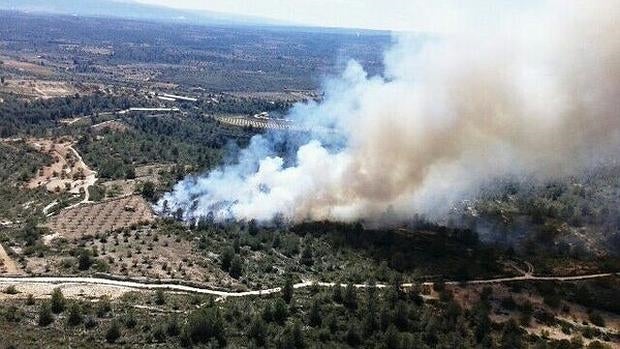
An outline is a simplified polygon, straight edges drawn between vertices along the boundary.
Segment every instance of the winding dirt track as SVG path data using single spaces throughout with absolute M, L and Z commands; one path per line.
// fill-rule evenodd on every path
M 41 284 L 49 286 L 50 289 L 63 285 L 78 285 L 82 286 L 95 285 L 109 286 L 122 289 L 126 291 L 163 289 L 171 291 L 205 294 L 217 296 L 222 298 L 231 297 L 236 297 L 259 296 L 277 293 L 281 291 L 280 287 L 268 289 L 247 291 L 241 292 L 216 290 L 169 283 L 154 283 L 131 281 L 124 281 L 102 278 L 80 277 L 0 277 L 0 284 Z M 491 279 L 462 281 L 450 281 L 444 283 L 448 285 L 469 284 L 486 284 L 501 283 L 526 280 L 531 281 L 573 281 L 600 278 L 620 275 L 620 273 L 602 273 L 600 274 L 594 274 L 574 276 L 564 276 L 560 277 L 550 276 L 540 276 L 526 275 L 515 277 Z M 308 287 L 315 285 L 321 287 L 334 287 L 336 283 L 307 281 L 293 285 L 297 289 Z M 368 285 L 370 284 L 355 284 L 354 287 L 359 288 L 366 288 L 370 287 L 383 288 L 388 287 L 388 285 L 382 284 Z M 406 288 L 414 287 L 414 283 L 405 283 L 400 286 Z M 425 282 L 420 285 L 433 285 L 433 282 Z M 346 286 L 346 284 L 341 284 L 341 286 Z
M 6 251 L 0 243 L 0 261 L 2 261 L 2 265 L 1 266 L 4 270 L 5 272 L 10 274 L 14 274 L 18 272 L 18 270 L 15 263 L 8 255 Z

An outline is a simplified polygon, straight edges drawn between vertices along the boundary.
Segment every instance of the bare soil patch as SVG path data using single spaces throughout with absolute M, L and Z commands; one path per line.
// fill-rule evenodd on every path
M 67 139 L 31 139 L 26 142 L 41 152 L 49 155 L 55 160 L 52 164 L 44 167 L 39 170 L 36 176 L 27 183 L 27 188 L 32 189 L 39 187 L 45 187 L 48 191 L 60 193 L 67 191 L 74 194 L 85 193 L 88 187 L 96 181 L 96 173 L 89 168 L 83 161 L 79 155 L 72 147 L 72 142 Z
M 0 274 L 15 274 L 19 272 L 19 271 L 15 263 L 6 252 L 6 251 L 1 244 L 0 247 Z

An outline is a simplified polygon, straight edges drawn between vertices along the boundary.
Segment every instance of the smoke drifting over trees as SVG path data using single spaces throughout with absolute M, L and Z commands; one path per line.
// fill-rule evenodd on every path
M 310 138 L 292 134 L 285 136 L 256 136 L 249 147 L 241 152 L 237 162 L 204 175 L 185 179 L 161 200 L 158 209 L 183 210 L 185 219 L 207 216 L 217 219 L 245 219 L 270 220 L 279 214 L 294 221 L 327 219 L 346 221 L 378 218 L 389 212 L 402 219 L 418 214 L 441 215 L 454 203 L 470 196 L 488 180 L 507 175 L 524 175 L 544 179 L 567 175 L 604 161 L 614 161 L 618 158 L 620 127 L 620 10 L 616 1 L 549 1 L 542 15 L 521 17 L 508 28 L 488 28 L 428 41 L 422 47 L 413 39 L 402 37 L 386 55 L 384 76 L 369 77 L 357 63 L 351 62 L 340 77 L 326 82 L 324 102 L 297 105 L 289 117 L 316 130 Z M 285 140 L 290 144 L 297 144 L 289 159 L 277 156 L 274 150 Z

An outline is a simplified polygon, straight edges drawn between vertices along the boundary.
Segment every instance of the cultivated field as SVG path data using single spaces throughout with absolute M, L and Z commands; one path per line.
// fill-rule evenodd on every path
M 298 129 L 290 121 L 275 119 L 261 119 L 253 117 L 239 116 L 224 116 L 215 118 L 221 123 L 238 127 L 246 127 L 266 129 L 272 129 L 289 130 Z
M 87 235 L 92 236 L 105 233 L 138 224 L 150 222 L 154 220 L 154 215 L 150 206 L 145 200 L 138 196 L 129 196 L 111 200 L 96 204 L 86 204 L 61 211 L 57 216 L 51 217 L 46 226 L 63 238 L 70 240 L 80 238 Z

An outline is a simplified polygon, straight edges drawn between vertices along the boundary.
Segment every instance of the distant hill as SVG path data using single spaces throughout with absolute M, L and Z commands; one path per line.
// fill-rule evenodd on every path
M 206 25 L 257 25 L 268 26 L 293 24 L 263 18 L 237 15 L 206 11 L 194 11 L 174 9 L 165 7 L 148 5 L 130 1 L 108 0 L 19 0 L 0 0 L 0 9 L 29 12 L 98 17 L 110 17 L 145 20 Z

